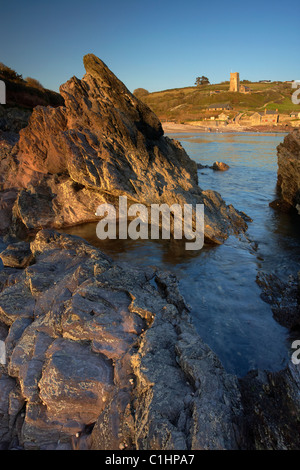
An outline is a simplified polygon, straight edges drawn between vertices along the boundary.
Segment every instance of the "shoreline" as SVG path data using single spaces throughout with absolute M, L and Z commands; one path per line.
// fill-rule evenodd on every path
M 211 133 L 231 133 L 235 132 L 254 133 L 289 133 L 294 128 L 287 128 L 278 126 L 275 128 L 272 126 L 261 126 L 245 127 L 237 125 L 230 125 L 219 127 L 212 127 L 188 124 L 176 123 L 167 121 L 161 123 L 165 133 Z

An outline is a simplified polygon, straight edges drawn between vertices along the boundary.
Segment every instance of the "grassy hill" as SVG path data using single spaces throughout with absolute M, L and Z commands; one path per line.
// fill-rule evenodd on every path
M 32 110 L 36 105 L 46 106 L 50 105 L 56 107 L 64 104 L 64 101 L 61 95 L 51 90 L 46 89 L 34 78 L 27 77 L 27 79 L 23 79 L 22 75 L 4 64 L 0 61 L 0 80 L 5 82 L 6 88 L 6 107 L 14 107 Z
M 298 110 L 300 113 L 300 105 L 293 104 L 291 100 L 291 96 L 294 91 L 289 83 L 276 82 L 268 83 L 246 83 L 253 91 L 249 94 L 237 93 L 229 92 L 229 83 L 224 83 L 219 84 L 179 88 L 150 93 L 141 98 L 157 115 L 162 120 L 173 120 L 179 122 L 183 122 L 195 120 L 200 120 L 220 113 L 216 112 L 207 111 L 208 106 L 215 103 L 228 103 L 233 107 L 233 111 L 225 112 L 233 117 L 239 112 L 252 112 L 265 110 L 265 108 L 274 110 L 278 109 L 279 113 L 288 114 L 292 111 Z

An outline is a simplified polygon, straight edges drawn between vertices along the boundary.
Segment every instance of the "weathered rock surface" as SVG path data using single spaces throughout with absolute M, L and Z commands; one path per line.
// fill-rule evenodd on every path
M 105 449 L 234 449 L 240 446 L 241 397 L 236 377 L 227 374 L 216 356 L 201 340 L 190 323 L 187 308 L 177 288 L 176 279 L 169 274 L 156 272 L 154 268 L 140 269 L 126 265 L 117 265 L 101 252 L 78 238 L 43 229 L 30 245 L 34 263 L 24 269 L 4 268 L 6 279 L 0 297 L 0 318 L 7 351 L 7 365 L 1 366 L 0 381 L 0 442 L 7 448 L 43 449 L 80 448 Z M 155 278 L 157 289 L 152 285 Z
M 300 423 L 299 419 L 300 399 L 300 367 L 290 362 L 288 366 L 282 371 L 275 373 L 256 371 L 248 373 L 246 377 L 240 380 L 243 405 L 245 416 L 245 434 L 248 450 L 300 450 Z
M 256 371 L 239 380 L 225 371 L 216 355 L 202 341 L 191 324 L 187 306 L 179 292 L 175 276 L 150 268 L 139 268 L 123 263 L 118 265 L 82 239 L 50 230 L 41 230 L 30 244 L 31 264 L 23 268 L 3 267 L 0 278 L 0 340 L 5 341 L 7 362 L 0 367 L 0 448 L 49 449 L 134 449 L 138 450 L 233 449 L 300 449 L 299 416 L 300 385 L 299 366 L 289 365 L 285 370 L 275 373 Z M 21 261 L 21 249 L 18 243 L 14 251 Z M 24 259 L 29 248 L 24 246 Z
M 18 242 L 7 246 L 5 250 L 0 253 L 0 257 L 4 266 L 10 267 L 21 268 L 25 267 L 29 264 L 33 257 L 32 253 L 30 249 L 30 244 L 27 242 Z
M 284 282 L 274 274 L 259 273 L 257 280 L 258 285 L 262 288 L 263 292 L 261 296 L 263 300 L 270 304 L 273 312 L 274 318 L 283 326 L 290 329 L 300 328 L 300 271 L 297 278 L 291 275 L 288 280 Z
M 218 193 L 211 191 L 203 191 L 198 187 L 196 163 L 189 158 L 179 142 L 164 137 L 160 122 L 154 113 L 125 87 L 100 59 L 89 53 L 84 59 L 86 73 L 82 80 L 73 77 L 60 88 L 66 106 L 55 108 L 35 107 L 27 127 L 20 132 L 20 140 L 16 145 L 5 173 L 4 189 L 17 188 L 18 193 L 13 210 L 13 226 L 15 231 L 18 224 L 30 231 L 46 227 L 59 227 L 97 220 L 95 214 L 97 206 L 103 201 L 118 205 L 118 196 L 127 196 L 130 202 L 139 202 L 148 205 L 154 203 L 205 204 L 205 235 L 207 242 L 222 243 L 229 235 L 246 229 L 246 224 L 241 214 L 231 206 L 227 206 Z
M 300 214 L 300 131 L 296 128 L 284 138 L 284 142 L 277 147 L 278 161 L 278 166 L 277 185 L 279 194 L 281 199 L 285 204 L 283 207 L 286 211 L 288 205 L 297 209 Z M 273 201 L 272 207 L 282 208 L 282 202 Z

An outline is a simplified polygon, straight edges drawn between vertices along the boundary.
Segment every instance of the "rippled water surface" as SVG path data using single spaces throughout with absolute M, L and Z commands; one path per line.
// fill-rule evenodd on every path
M 258 271 L 273 272 L 284 279 L 290 274 L 295 274 L 299 268 L 299 221 L 296 216 L 280 215 L 267 205 L 276 198 L 275 191 L 277 167 L 276 146 L 283 141 L 284 134 L 252 134 L 248 133 L 198 134 L 168 134 L 180 141 L 192 159 L 203 164 L 211 164 L 216 160 L 225 162 L 231 166 L 228 172 L 215 172 L 210 169 L 198 170 L 199 184 L 202 189 L 212 189 L 218 191 L 229 205 L 230 203 L 250 216 L 253 220 L 249 227 L 246 238 L 230 237 L 222 246 L 204 247 L 199 253 L 187 252 L 166 241 L 101 241 L 96 238 L 95 223 L 71 228 L 67 232 L 81 236 L 110 254 L 115 259 L 121 261 L 130 261 L 142 265 L 155 265 L 173 271 L 179 279 L 181 291 L 190 307 L 195 326 L 203 339 L 218 355 L 227 371 L 235 373 L 240 376 L 255 368 L 280 370 L 290 358 L 290 340 L 288 330 L 282 327 L 273 319 L 271 309 L 260 297 L 261 291 L 256 282 Z

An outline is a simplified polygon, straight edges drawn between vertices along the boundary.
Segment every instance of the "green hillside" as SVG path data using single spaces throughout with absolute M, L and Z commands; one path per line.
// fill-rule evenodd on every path
M 240 112 L 248 112 L 261 111 L 265 108 L 275 110 L 277 108 L 279 113 L 288 114 L 292 111 L 298 110 L 300 113 L 300 105 L 293 104 L 291 100 L 292 93 L 294 92 L 290 83 L 277 82 L 267 83 L 246 83 L 252 91 L 248 94 L 229 92 L 229 83 L 225 83 L 202 86 L 197 86 L 173 89 L 150 93 L 140 98 L 163 120 L 174 120 L 179 122 L 183 122 L 193 120 L 200 120 L 215 114 L 220 114 L 217 112 L 207 111 L 207 107 L 215 103 L 228 103 L 232 106 L 233 110 L 226 113 L 232 116 Z

